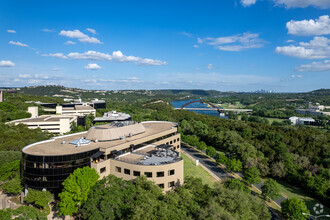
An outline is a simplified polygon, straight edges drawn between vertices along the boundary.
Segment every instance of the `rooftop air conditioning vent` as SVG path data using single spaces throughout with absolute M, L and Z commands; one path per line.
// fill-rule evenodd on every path
M 124 140 L 125 138 L 125 136 L 121 136 L 120 139 L 120 140 Z
M 129 133 L 129 137 L 132 137 L 133 135 L 133 133 Z
M 95 143 L 98 143 L 98 140 L 96 138 Z
M 66 141 L 63 140 L 61 144 L 66 144 Z

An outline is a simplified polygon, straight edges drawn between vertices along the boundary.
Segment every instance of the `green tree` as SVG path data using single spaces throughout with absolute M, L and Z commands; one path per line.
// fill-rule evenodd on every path
M 37 208 L 41 208 L 43 209 L 47 206 L 49 205 L 47 204 L 53 200 L 53 195 L 48 191 L 42 191 L 31 189 L 29 189 L 28 192 L 27 196 L 24 199 L 25 202 L 28 203 L 35 205 Z
M 279 185 L 276 181 L 272 179 L 269 179 L 265 181 L 263 186 L 261 187 L 262 191 L 262 196 L 266 199 L 268 197 L 274 200 L 280 197 L 280 189 Z
M 305 203 L 301 200 L 297 198 L 292 198 L 284 201 L 281 204 L 282 210 L 281 208 L 282 214 L 283 216 L 288 219 L 303 220 L 309 217 L 307 216 L 309 215 L 304 215 L 301 213 L 309 213 L 309 211 L 307 208 Z
M 19 177 L 16 177 L 12 179 L 8 181 L 7 181 L 1 185 L 1 188 L 7 193 L 16 195 L 20 193 L 23 189 L 23 186 L 21 185 L 21 181 Z
M 243 182 L 238 179 L 231 179 L 227 181 L 226 181 L 224 185 L 225 187 L 233 190 L 242 191 L 249 193 L 252 191 L 243 183 Z
M 20 160 L 14 160 L 16 161 L 9 162 L 5 164 L 0 167 L 0 180 L 2 180 L 3 181 L 12 179 L 18 176 L 19 176 L 20 168 Z
M 259 178 L 260 176 L 260 172 L 258 168 L 254 167 L 250 167 L 244 171 L 244 175 L 243 179 L 249 184 L 255 184 L 260 182 Z
M 238 172 L 242 171 L 242 162 L 239 160 L 234 158 L 230 160 L 229 160 L 227 165 L 227 169 L 231 171 Z
M 213 147 L 207 147 L 206 152 L 206 154 L 213 158 L 217 155 L 216 149 Z
M 58 205 L 60 211 L 59 212 L 60 215 L 68 215 L 72 216 L 75 213 L 77 213 L 81 205 L 83 205 L 87 198 L 90 188 L 94 186 L 97 181 L 99 177 L 98 173 L 93 169 L 89 167 L 85 167 L 83 168 L 79 168 L 74 171 L 62 184 L 64 188 L 59 195 L 60 201 Z
M 227 164 L 228 160 L 227 156 L 226 155 L 222 153 L 218 153 L 216 161 L 219 163 L 223 164 Z

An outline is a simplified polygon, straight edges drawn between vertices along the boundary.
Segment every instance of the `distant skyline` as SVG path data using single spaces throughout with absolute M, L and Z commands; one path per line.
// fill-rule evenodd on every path
M 330 83 L 330 0 L 270 0 L 158 1 L 28 1 L 2 0 L 0 6 L 0 87 L 14 87 L 44 85 L 59 85 L 87 89 L 104 89 L 108 90 L 131 89 L 212 89 L 220 91 L 253 91 L 262 89 L 283 92 L 301 92 L 324 88 L 329 88 Z

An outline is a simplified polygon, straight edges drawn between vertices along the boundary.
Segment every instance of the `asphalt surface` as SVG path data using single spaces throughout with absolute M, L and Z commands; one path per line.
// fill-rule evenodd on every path
M 227 173 L 224 169 L 220 168 L 218 164 L 214 162 L 210 161 L 210 159 L 206 156 L 201 154 L 197 151 L 190 147 L 187 147 L 183 142 L 181 145 L 181 149 L 186 153 L 193 157 L 195 159 L 199 160 L 199 163 L 202 164 L 210 170 L 217 176 L 220 178 L 233 178 L 232 176 Z M 272 219 L 279 219 L 279 217 L 275 214 L 273 210 L 269 208 L 269 210 L 272 216 Z M 274 201 L 278 204 L 281 204 L 285 199 L 286 198 L 282 197 Z M 260 184 L 254 184 L 254 186 L 260 190 L 263 183 L 258 183 Z M 241 173 L 235 173 L 238 175 L 242 177 L 244 175 Z

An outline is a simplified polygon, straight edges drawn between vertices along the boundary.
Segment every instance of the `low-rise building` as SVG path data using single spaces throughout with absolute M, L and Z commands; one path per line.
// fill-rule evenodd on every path
M 313 118 L 309 117 L 304 118 L 302 117 L 297 117 L 293 116 L 295 117 L 290 117 L 289 119 L 293 125 L 311 125 L 316 126 L 317 124 L 315 120 Z
M 183 161 L 180 156 L 180 135 L 177 124 L 172 122 L 149 121 L 123 126 L 102 125 L 93 127 L 88 131 L 63 136 L 55 137 L 49 140 L 38 142 L 27 146 L 22 149 L 23 163 L 21 175 L 25 188 L 45 189 L 55 191 L 61 189 L 62 183 L 75 169 L 87 166 L 89 166 L 97 171 L 101 178 L 111 174 L 126 180 L 131 180 L 139 176 L 145 175 L 150 180 L 154 182 L 165 191 L 169 191 L 174 187 L 183 184 Z
M 74 107 L 70 107 L 56 106 L 56 114 L 61 115 L 77 115 L 75 116 L 87 115 L 91 114 L 94 116 L 96 115 L 96 111 L 92 106 L 88 105 L 75 105 Z
M 120 112 L 112 111 L 111 112 L 107 112 L 103 114 L 103 117 L 95 117 L 93 121 L 94 124 L 100 122 L 107 122 L 111 123 L 112 122 L 129 121 L 131 120 L 131 116 L 128 114 Z

